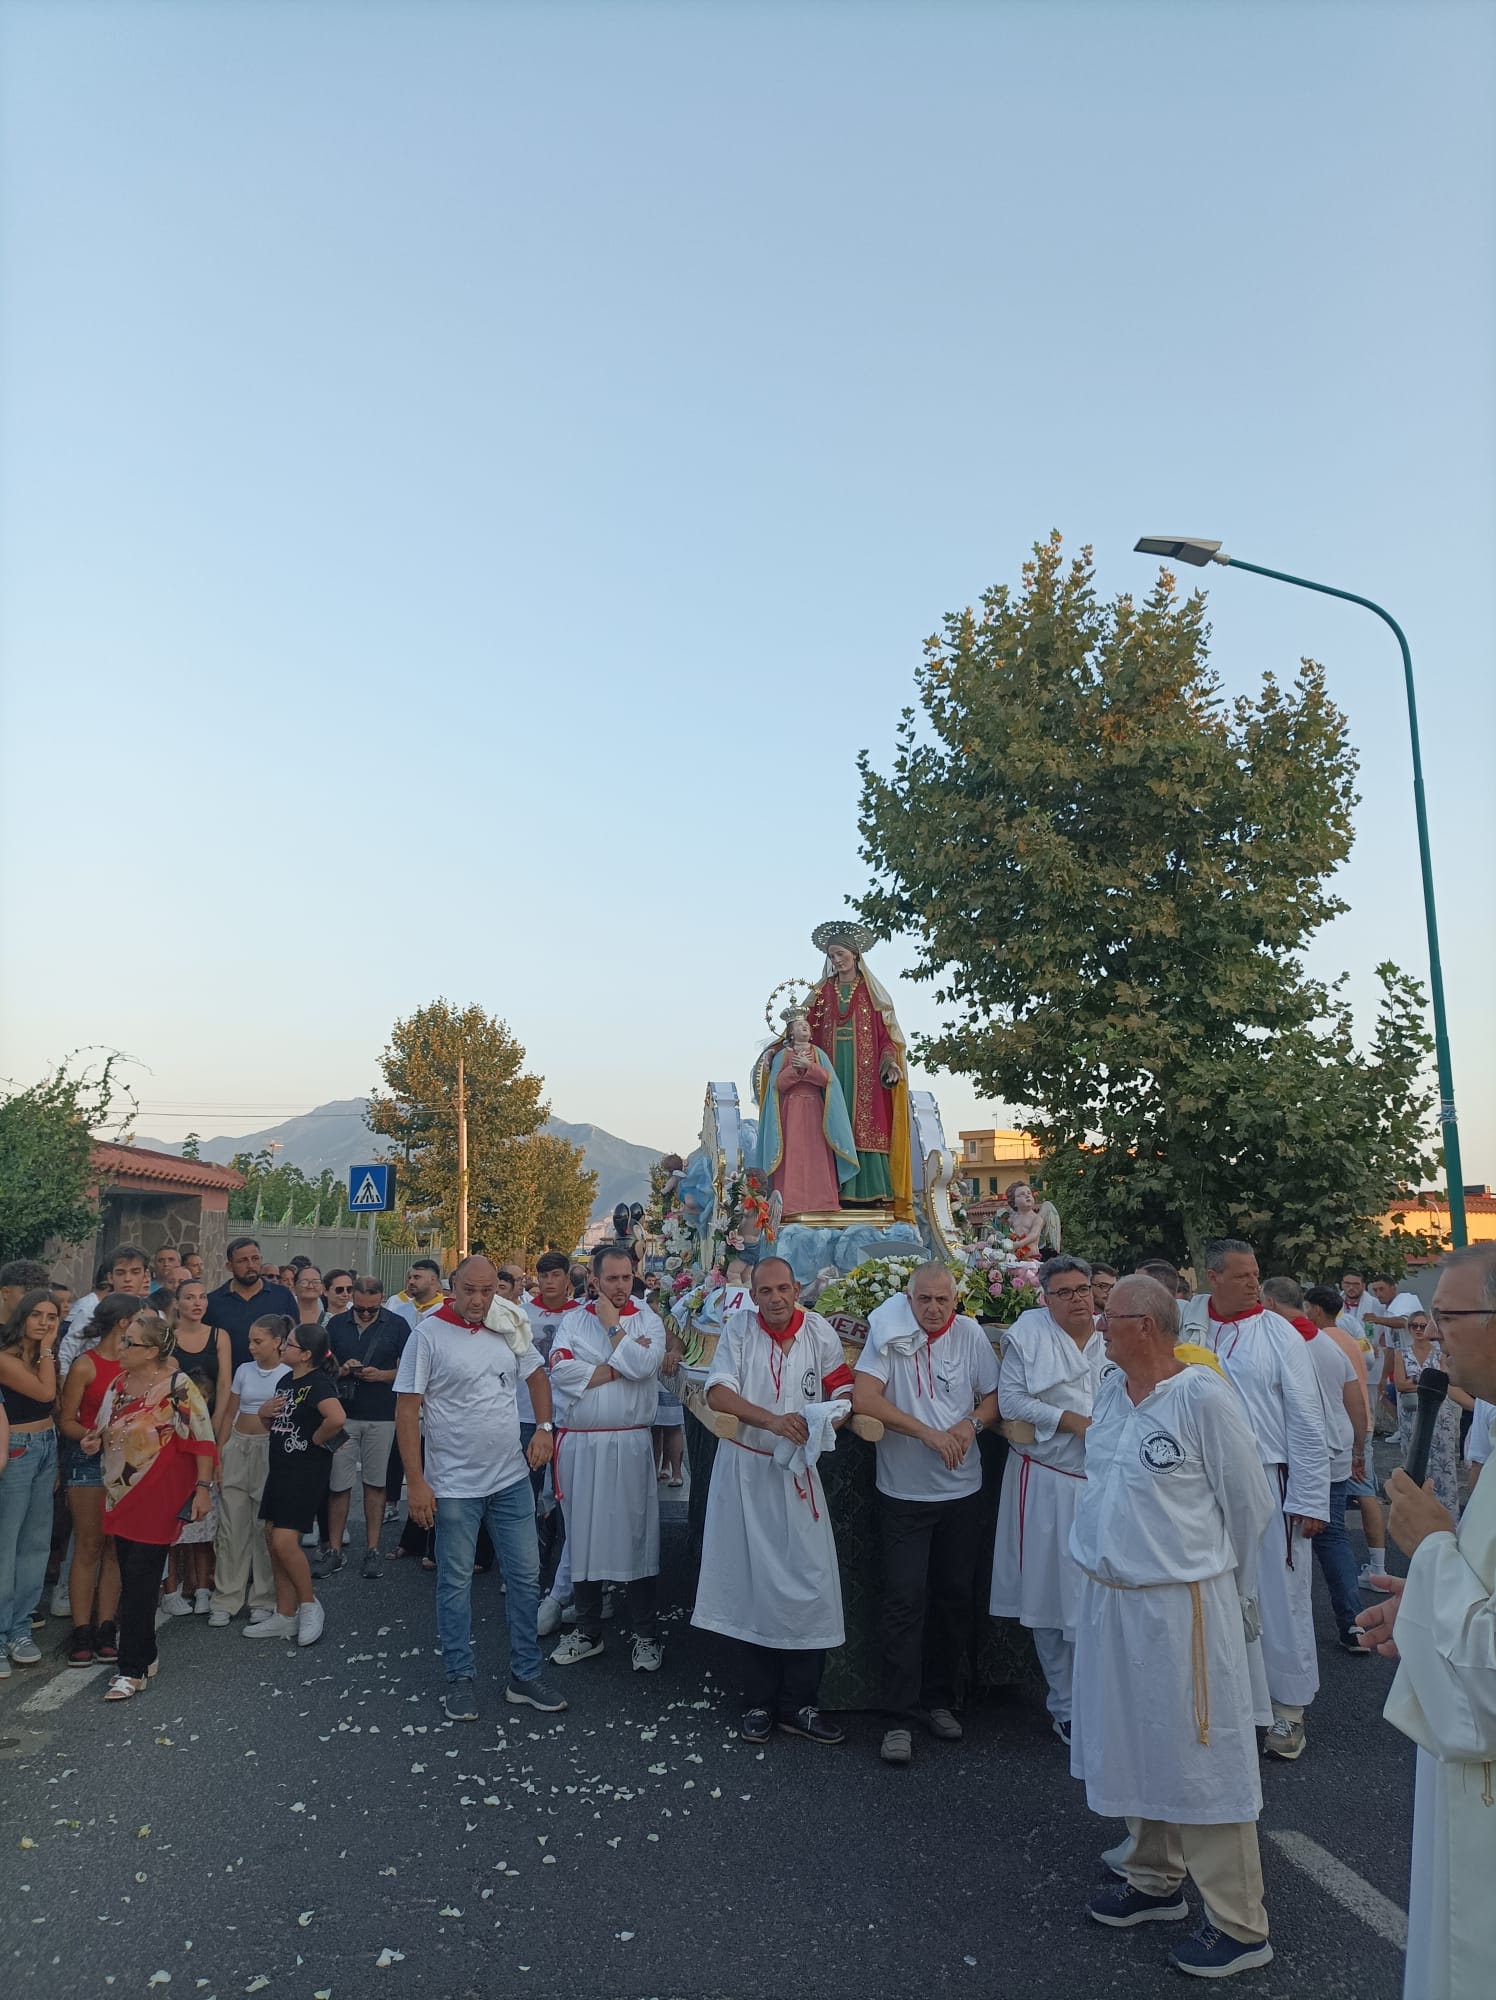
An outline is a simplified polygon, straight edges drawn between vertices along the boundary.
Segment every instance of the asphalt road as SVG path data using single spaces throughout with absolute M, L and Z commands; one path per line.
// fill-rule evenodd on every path
M 199 1618 L 167 1621 L 160 1679 L 136 1702 L 105 1707 L 101 1680 L 48 1663 L 0 1684 L 0 1991 L 80 2000 L 164 1992 L 165 2000 L 263 1993 L 302 2000 L 513 1995 L 855 2000 L 901 1995 L 1151 1996 L 1184 1988 L 1165 1963 L 1166 1927 L 1114 1934 L 1088 1921 L 1083 1906 L 1119 1825 L 1091 1817 L 1037 1697 L 1026 1690 L 968 1714 L 963 1744 L 920 1742 L 907 1772 L 879 1764 L 877 1719 L 852 1717 L 848 1744 L 830 1751 L 781 1736 L 761 1752 L 738 1742 L 719 1651 L 673 1607 L 662 1673 L 636 1676 L 611 1626 L 605 1656 L 556 1675 L 573 1705 L 555 1718 L 501 1706 L 502 1604 L 496 1574 L 475 1579 L 483 1720 L 455 1727 L 441 1720 L 429 1574 L 403 1562 L 365 1583 L 354 1564 L 322 1588 L 329 1624 L 317 1648 L 252 1644 Z M 1340 1656 L 1323 1619 L 1322 1688 L 1301 1762 L 1264 1767 L 1263 1852 L 1276 1962 L 1242 1983 L 1260 1995 L 1391 2000 L 1402 1991 L 1397 1926 L 1407 1901 L 1412 1748 L 1379 1719 L 1391 1668 Z M 681 1529 L 665 1532 L 666 1589 L 680 1574 Z

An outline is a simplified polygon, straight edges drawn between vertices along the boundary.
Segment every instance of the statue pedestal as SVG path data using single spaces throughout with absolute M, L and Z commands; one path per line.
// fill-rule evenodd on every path
M 840 1211 L 833 1222 L 823 1222 L 807 1217 L 783 1223 L 769 1253 L 786 1259 L 800 1284 L 809 1284 L 819 1272 L 830 1267 L 844 1274 L 871 1257 L 927 1254 L 919 1229 L 913 1223 L 873 1223 L 853 1211 Z
M 787 1223 L 792 1222 L 811 1229 L 838 1229 L 862 1226 L 883 1230 L 893 1227 L 896 1219 L 892 1208 L 870 1206 L 817 1212 L 809 1211 L 785 1219 Z

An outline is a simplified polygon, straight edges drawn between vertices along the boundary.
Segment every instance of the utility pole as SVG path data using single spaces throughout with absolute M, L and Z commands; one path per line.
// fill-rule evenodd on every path
M 465 1096 L 465 1074 L 463 1057 L 459 1055 L 457 1069 L 457 1136 L 458 1158 L 458 1255 L 460 1260 L 468 1256 L 468 1208 L 469 1190 L 468 1141 Z

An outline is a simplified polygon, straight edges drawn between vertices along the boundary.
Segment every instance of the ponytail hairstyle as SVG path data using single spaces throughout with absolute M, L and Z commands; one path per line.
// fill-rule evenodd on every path
M 260 1330 L 268 1332 L 278 1345 L 282 1345 L 288 1334 L 293 1330 L 295 1323 L 287 1314 L 269 1313 L 256 1318 L 251 1324 L 249 1332 Z
M 294 1323 L 287 1318 L 283 1322 L 288 1336 L 294 1336 L 297 1343 L 311 1360 L 313 1368 L 331 1376 L 336 1373 L 336 1359 L 325 1327 L 312 1323 Z
M 151 1309 L 144 1298 L 118 1293 L 108 1293 L 100 1301 L 85 1332 L 83 1352 L 89 1351 L 111 1333 L 128 1324 Z

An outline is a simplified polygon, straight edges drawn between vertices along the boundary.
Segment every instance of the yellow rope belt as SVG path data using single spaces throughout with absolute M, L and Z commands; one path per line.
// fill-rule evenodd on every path
M 1208 1662 L 1202 1600 L 1199 1583 L 1191 1580 L 1187 1585 L 1191 1600 L 1191 1664 L 1193 1701 L 1198 1742 L 1208 1748 L 1210 1725 Z M 1084 1572 L 1094 1582 L 1108 1589 L 1121 1590 L 1136 1590 L 1176 1586 L 1123 1584 L 1101 1578 L 1088 1570 Z

